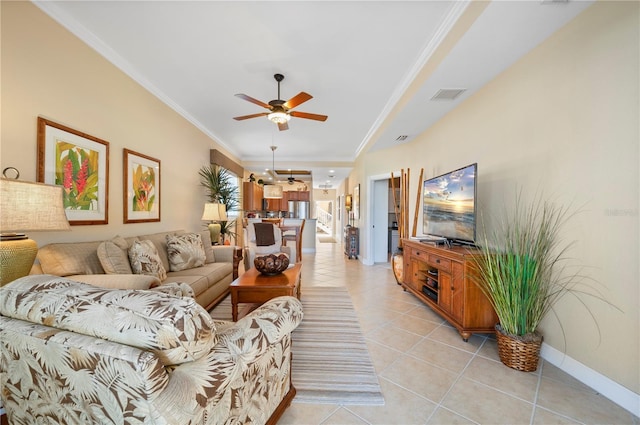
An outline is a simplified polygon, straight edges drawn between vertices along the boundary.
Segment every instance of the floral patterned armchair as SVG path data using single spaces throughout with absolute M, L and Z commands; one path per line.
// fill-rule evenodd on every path
M 11 424 L 55 423 L 196 424 L 254 424 L 275 423 L 296 393 L 290 381 L 291 354 L 291 333 L 303 319 L 302 306 L 295 297 L 280 297 L 270 301 L 235 323 L 214 321 L 207 312 L 190 297 L 182 297 L 161 291 L 104 289 L 50 275 L 36 275 L 22 278 L 0 288 L 0 382 L 3 404 Z

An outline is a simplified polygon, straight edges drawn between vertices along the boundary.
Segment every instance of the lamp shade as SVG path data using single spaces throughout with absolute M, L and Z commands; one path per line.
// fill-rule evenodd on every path
M 228 220 L 226 212 L 226 207 L 224 204 L 214 203 L 206 203 L 204 206 L 204 212 L 203 210 L 202 220 L 213 221 L 226 221 Z
M 69 230 L 70 228 L 63 206 L 62 187 L 2 178 L 0 184 L 0 286 L 22 277 L 28 275 L 33 264 L 38 251 L 36 242 L 30 239 L 23 233 L 16 233 L 27 231 L 44 231 Z
M 63 205 L 62 186 L 58 186 L 1 178 L 0 183 L 0 231 L 4 233 L 9 232 L 70 230 L 70 228 Z
M 265 185 L 264 188 L 263 197 L 267 199 L 282 199 L 283 197 L 283 187 L 279 185 Z

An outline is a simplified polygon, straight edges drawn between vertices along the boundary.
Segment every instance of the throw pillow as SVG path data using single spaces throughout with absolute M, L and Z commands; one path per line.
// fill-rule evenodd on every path
M 167 247 L 167 254 L 171 271 L 179 271 L 202 266 L 205 264 L 206 256 L 201 236 L 195 233 L 188 233 L 180 236 L 172 235 L 166 235 Z
M 155 245 L 149 240 L 138 240 L 133 243 L 128 252 L 130 263 L 133 273 L 149 275 L 158 277 L 162 282 L 167 278 L 166 271 L 159 256 Z
M 126 240 L 119 236 L 117 236 L 111 240 L 105 241 L 98 246 L 97 253 L 100 262 L 106 274 L 131 274 L 132 271 L 127 252 L 129 246 Z
M 202 243 L 203 243 L 206 256 L 205 264 L 215 263 L 215 257 L 211 242 L 210 231 L 208 230 L 204 230 L 199 233 L 202 239 Z

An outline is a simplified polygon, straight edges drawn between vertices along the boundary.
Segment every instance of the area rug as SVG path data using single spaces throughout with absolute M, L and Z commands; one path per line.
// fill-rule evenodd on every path
M 294 403 L 361 405 L 384 405 L 384 401 L 377 377 L 347 289 L 343 287 L 307 287 L 302 286 L 302 299 L 305 318 L 293 334 L 293 346 L 292 380 L 297 392 Z M 232 316 L 229 296 L 211 311 L 211 316 L 215 319 L 228 320 Z

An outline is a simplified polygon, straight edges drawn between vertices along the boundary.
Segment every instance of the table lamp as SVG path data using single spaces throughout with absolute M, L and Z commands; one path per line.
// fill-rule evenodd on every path
M 38 249 L 36 242 L 30 239 L 23 233 L 16 233 L 27 231 L 46 231 L 71 230 L 63 208 L 62 187 L 44 184 L 21 181 L 14 179 L 0 178 L 0 286 L 29 274 L 34 262 Z
M 220 241 L 221 225 L 217 222 L 222 221 L 227 221 L 226 207 L 224 204 L 214 203 L 206 203 L 204 206 L 204 212 L 203 210 L 202 220 L 211 221 L 213 222 L 209 225 L 209 229 L 212 243 L 219 243 Z

